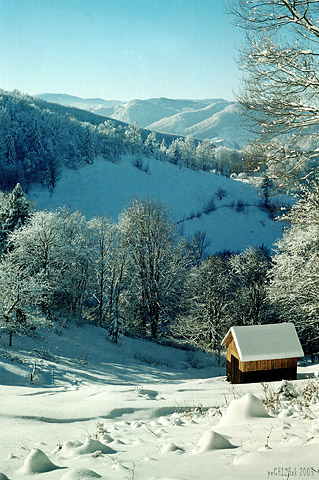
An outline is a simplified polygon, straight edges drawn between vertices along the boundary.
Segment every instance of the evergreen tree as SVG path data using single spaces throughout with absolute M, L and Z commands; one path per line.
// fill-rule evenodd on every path
M 14 140 L 11 134 L 8 134 L 6 138 L 6 158 L 7 164 L 12 165 L 14 165 L 16 161 L 16 150 Z
M 260 189 L 263 197 L 264 205 L 265 208 L 268 209 L 270 208 L 270 202 L 271 192 L 274 186 L 274 182 L 270 179 L 268 175 L 264 175 L 261 182 Z
M 136 154 L 141 152 L 143 147 L 142 136 L 142 132 L 137 122 L 135 122 L 131 125 L 129 125 L 125 127 L 125 144 L 129 152 L 133 154 Z
M 83 155 L 87 163 L 92 164 L 94 163 L 95 153 L 95 148 L 94 133 L 91 126 L 87 126 L 84 137 L 83 146 Z
M 8 197 L 8 203 L 2 217 L 2 229 L 5 234 L 6 235 L 11 232 L 23 225 L 30 216 L 32 210 L 30 202 L 27 199 L 19 182 Z
M 159 144 L 156 137 L 156 133 L 154 132 L 150 132 L 147 137 L 144 143 L 144 151 L 147 156 L 150 156 L 155 155 L 159 147 Z
M 46 170 L 45 170 L 43 183 L 47 186 L 49 190 L 53 190 L 55 186 L 57 180 L 58 172 L 58 163 L 54 156 L 54 152 L 53 145 L 51 139 L 49 139 L 47 143 L 46 154 Z
M 172 164 L 181 166 L 182 162 L 181 145 L 180 139 L 175 139 L 171 144 L 167 150 L 167 154 L 169 158 L 169 160 Z
M 38 122 L 37 118 L 34 118 L 32 123 L 32 127 L 30 133 L 29 147 L 29 151 L 37 157 L 40 156 L 43 151 L 42 139 L 41 138 L 41 133 Z
M 115 316 L 111 318 L 109 327 L 108 331 L 108 335 L 110 339 L 116 343 L 118 343 L 118 339 L 123 335 L 123 320 L 119 316 Z

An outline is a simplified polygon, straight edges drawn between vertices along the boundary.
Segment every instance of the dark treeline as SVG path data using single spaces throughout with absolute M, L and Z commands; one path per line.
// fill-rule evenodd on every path
M 152 156 L 160 160 L 194 169 L 215 170 L 223 174 L 240 173 L 243 169 L 242 152 L 222 147 L 217 148 L 209 140 L 200 142 L 190 138 L 176 138 L 142 130 L 137 124 L 128 125 L 80 110 L 49 103 L 16 91 L 8 93 L 0 89 L 0 189 L 9 191 L 19 182 L 26 191 L 31 182 L 41 182 L 49 188 L 54 188 L 62 167 L 77 168 L 87 163 L 93 163 L 97 154 L 112 162 L 119 162 L 122 154 L 133 154 L 136 158 L 136 166 L 148 172 L 143 157 Z

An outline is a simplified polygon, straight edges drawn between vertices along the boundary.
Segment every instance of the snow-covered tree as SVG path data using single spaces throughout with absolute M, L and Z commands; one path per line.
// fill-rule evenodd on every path
M 116 287 L 114 280 L 114 270 L 117 264 L 117 249 L 116 226 L 110 219 L 98 217 L 92 219 L 89 223 L 89 227 L 91 234 L 91 242 L 94 255 L 94 272 L 93 295 L 97 305 L 93 309 L 94 316 L 100 324 L 105 324 L 113 313 L 114 290 Z
M 144 143 L 144 153 L 148 156 L 150 156 L 155 155 L 159 148 L 159 142 L 157 141 L 156 134 L 155 132 L 150 132 L 147 137 Z
M 120 317 L 115 315 L 113 318 L 112 316 L 109 323 L 108 334 L 109 338 L 116 343 L 118 343 L 118 339 L 122 336 L 124 332 L 123 325 L 123 319 Z
M 259 172 L 267 172 L 274 180 L 279 187 L 291 187 L 300 183 L 303 179 L 313 174 L 318 169 L 318 140 L 319 106 L 318 98 L 319 84 L 318 49 L 319 41 L 319 4 L 315 0 L 233 0 L 231 4 L 231 11 L 235 16 L 236 22 L 246 30 L 246 44 L 243 48 L 240 61 L 244 74 L 242 89 L 238 97 L 248 117 L 256 127 L 252 127 L 257 135 L 257 140 L 247 152 L 252 170 Z
M 4 209 L 2 210 L 0 218 L 1 225 L 1 229 L 5 236 L 12 232 L 23 225 L 29 217 L 32 211 L 32 207 L 30 203 L 27 199 L 23 190 L 19 182 L 12 191 L 8 197 L 6 205 Z
M 11 134 L 8 134 L 6 138 L 6 160 L 8 164 L 13 165 L 15 164 L 16 160 L 16 150 L 14 140 Z
M 125 144 L 129 152 L 133 153 L 131 154 L 136 154 L 142 151 L 143 147 L 143 144 L 141 130 L 137 122 L 135 122 L 131 125 L 129 125 L 125 127 Z
M 20 228 L 13 231 L 9 237 L 11 249 L 3 258 L 1 269 L 3 282 L 10 288 L 13 301 L 9 301 L 9 306 L 19 297 L 19 308 L 27 312 L 29 317 L 36 318 L 39 314 L 50 320 L 63 312 L 81 316 L 92 272 L 92 258 L 85 220 L 79 212 L 71 213 L 63 209 L 55 212 L 36 212 L 32 214 L 28 222 Z M 8 295 L 4 294 L 6 299 Z
M 132 201 L 131 206 L 119 217 L 119 230 L 128 243 L 128 273 L 130 280 L 126 296 L 127 300 L 127 315 L 132 321 L 136 321 L 142 335 L 151 335 L 152 338 L 156 338 L 164 324 L 172 317 L 176 308 L 181 291 L 188 260 L 188 254 L 185 249 L 184 242 L 178 242 L 175 228 L 170 218 L 170 214 L 167 208 L 154 201 L 137 199 Z
M 274 185 L 273 181 L 271 180 L 267 174 L 264 174 L 262 178 L 260 186 L 260 189 L 263 200 L 263 205 L 266 209 L 270 209 L 270 200 L 272 192 Z
M 189 249 L 191 253 L 191 259 L 195 265 L 199 266 L 203 260 L 208 256 L 206 251 L 210 244 L 211 244 L 211 240 L 207 236 L 207 231 L 196 231 L 194 235 L 189 243 Z
M 170 144 L 166 152 L 170 162 L 175 165 L 177 165 L 181 166 L 182 164 L 182 154 L 181 143 L 181 139 L 176 139 Z
M 197 165 L 202 169 L 205 170 L 209 170 L 213 168 L 215 155 L 214 154 L 214 149 L 211 140 L 205 140 L 203 141 L 198 143 L 195 154 L 196 156 Z
M 31 332 L 35 328 L 34 321 L 28 321 L 25 310 L 26 300 L 28 297 L 28 292 L 33 288 L 33 284 L 32 280 L 22 276 L 19 266 L 13 262 L 2 261 L 0 264 L 0 330 L 9 336 L 9 346 L 12 346 L 12 342 L 13 336 L 17 336 Z
M 95 151 L 94 130 L 90 124 L 88 124 L 84 135 L 83 145 L 83 149 L 82 154 L 85 159 L 86 163 L 92 164 L 94 163 L 95 153 Z
M 300 200 L 293 206 L 291 211 L 282 219 L 290 224 L 283 236 L 276 244 L 276 253 L 273 259 L 274 266 L 271 271 L 270 282 L 268 290 L 269 298 L 275 305 L 282 321 L 294 321 L 306 350 L 316 354 L 319 350 L 319 324 L 318 320 L 319 310 L 319 276 L 318 272 L 319 260 L 319 183 L 315 181 L 308 185 L 304 186 Z
M 46 169 L 44 173 L 44 178 L 43 183 L 47 186 L 49 190 L 53 190 L 55 186 L 57 180 L 58 174 L 58 162 L 56 158 L 55 157 L 53 145 L 51 139 L 48 139 L 46 150 Z
M 192 344 L 198 347 L 211 352 L 215 350 L 220 350 L 220 345 L 221 341 L 228 329 L 230 320 L 228 310 L 232 299 L 231 280 L 231 275 L 227 259 L 221 256 L 210 256 L 199 265 L 192 268 L 187 278 L 183 295 L 184 311 L 172 322 L 171 329 L 174 335 L 185 339 Z
M 43 147 L 42 143 L 41 132 L 39 125 L 39 123 L 37 117 L 34 117 L 32 123 L 31 129 L 29 131 L 28 148 L 32 155 L 39 156 L 40 156 L 43 151 Z
M 266 322 L 269 317 L 270 313 L 268 305 L 266 289 L 267 285 L 267 273 L 270 267 L 270 260 L 266 251 L 262 248 L 257 249 L 249 247 L 241 253 L 231 257 L 230 262 L 233 273 L 234 290 L 233 307 L 233 321 L 238 325 L 255 325 Z

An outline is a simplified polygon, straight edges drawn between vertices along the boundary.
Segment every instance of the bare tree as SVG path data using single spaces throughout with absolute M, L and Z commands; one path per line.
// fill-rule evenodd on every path
M 230 324 L 229 307 L 232 299 L 231 284 L 231 274 L 228 260 L 221 256 L 210 256 L 200 264 L 193 267 L 190 271 L 186 281 L 182 299 L 185 310 L 175 318 L 171 325 L 171 332 L 179 338 L 183 338 L 193 345 L 204 350 L 211 352 L 216 350 L 219 351 L 222 338 L 225 335 Z
M 229 9 L 236 19 L 236 23 L 246 31 L 246 41 L 241 51 L 240 62 L 244 75 L 242 86 L 238 98 L 251 122 L 251 127 L 258 139 L 248 148 L 247 153 L 250 168 L 255 171 L 268 173 L 276 182 L 278 186 L 284 187 L 298 184 L 317 171 L 319 126 L 319 66 L 318 62 L 319 48 L 319 2 L 315 0 L 235 0 L 230 2 Z
M 188 253 L 183 242 L 178 240 L 174 225 L 170 219 L 170 213 L 167 208 L 154 201 L 137 199 L 132 201 L 130 206 L 119 218 L 119 232 L 126 238 L 128 246 L 128 274 L 130 278 L 130 284 L 126 293 L 128 304 L 127 311 L 132 320 L 138 323 L 138 327 L 143 335 L 150 334 L 152 338 L 156 338 L 164 324 L 169 320 L 177 307 L 188 262 Z

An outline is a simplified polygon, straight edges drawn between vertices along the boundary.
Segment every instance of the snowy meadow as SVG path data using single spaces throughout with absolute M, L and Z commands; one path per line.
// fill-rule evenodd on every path
M 317 458 L 319 435 L 318 365 L 298 366 L 298 380 L 284 387 L 278 382 L 263 386 L 259 384 L 231 385 L 226 380 L 223 360 L 194 351 L 186 351 L 124 336 L 117 345 L 106 339 L 105 330 L 87 325 L 67 328 L 57 332 L 43 331 L 38 339 L 25 337 L 15 338 L 13 347 L 9 349 L 5 335 L 1 339 L 0 364 L 1 428 L 0 449 L 0 479 L 35 479 L 82 480 L 96 478 L 122 480 L 182 480 L 216 478 L 226 479 L 315 478 L 319 475 Z M 296 390 L 309 393 L 296 396 Z

